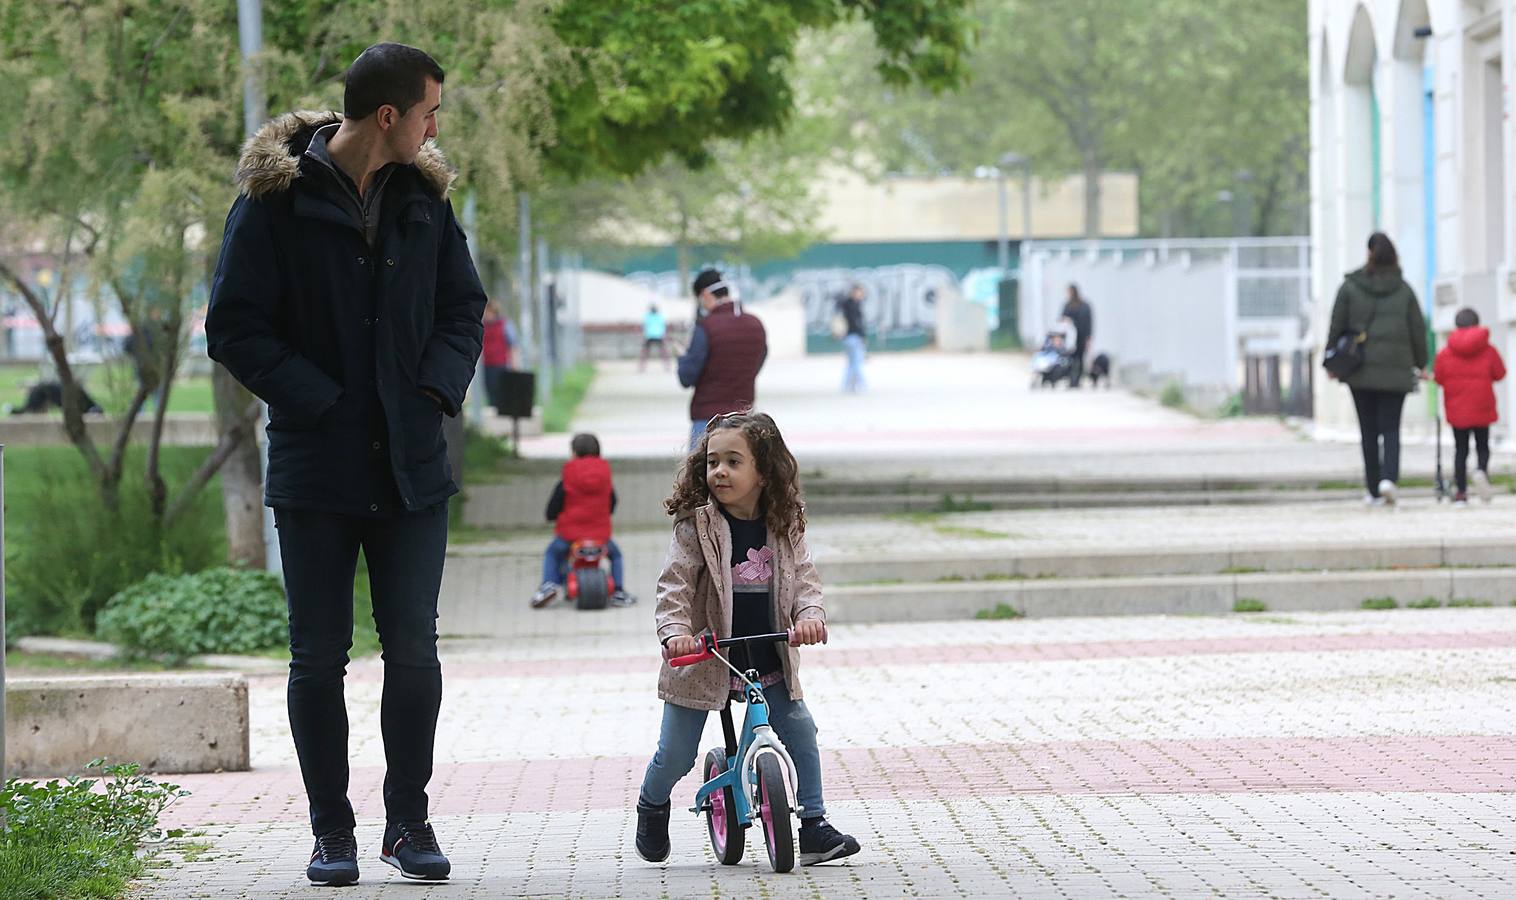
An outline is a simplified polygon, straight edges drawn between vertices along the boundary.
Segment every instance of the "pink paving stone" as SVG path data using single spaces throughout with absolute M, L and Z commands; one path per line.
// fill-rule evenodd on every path
M 905 748 L 876 748 L 826 753 L 827 796 L 832 801 L 880 798 L 946 800 L 1026 794 L 1197 794 L 1313 792 L 1502 793 L 1516 783 L 1516 740 L 1509 736 L 1468 736 L 1248 739 L 1180 741 L 1058 742 L 1028 745 L 968 744 Z M 438 766 L 429 790 L 434 815 L 498 814 L 629 808 L 647 761 L 644 756 L 485 762 Z M 299 771 L 288 767 L 236 774 L 183 776 L 175 780 L 194 792 L 164 813 L 167 827 L 301 820 L 306 811 Z M 382 769 L 366 766 L 353 769 L 350 794 L 359 817 L 382 817 Z M 693 797 L 696 781 L 689 775 L 675 790 L 676 807 Z
M 1440 650 L 1516 648 L 1516 631 L 1480 632 L 1269 636 L 1226 638 L 1071 642 L 1052 642 L 1036 644 L 970 644 L 852 648 L 833 646 L 805 648 L 805 666 L 859 668 L 887 665 L 926 665 L 948 663 L 990 664 L 1268 653 L 1325 653 L 1403 650 Z M 655 649 L 646 656 L 568 658 L 544 660 L 444 663 L 446 678 L 508 678 L 561 677 L 574 674 L 656 674 L 660 662 Z M 376 681 L 383 677 L 380 666 L 355 667 L 349 678 L 356 681 Z

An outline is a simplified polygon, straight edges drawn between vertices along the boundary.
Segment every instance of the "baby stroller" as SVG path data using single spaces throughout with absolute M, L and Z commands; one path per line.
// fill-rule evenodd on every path
M 1060 380 L 1071 380 L 1073 369 L 1072 355 L 1066 348 L 1063 331 L 1049 331 L 1041 347 L 1031 358 L 1031 368 L 1033 375 L 1031 387 L 1055 387 Z

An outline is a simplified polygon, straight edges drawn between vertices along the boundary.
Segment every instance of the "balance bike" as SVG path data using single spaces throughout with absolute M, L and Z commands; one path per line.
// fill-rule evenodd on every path
M 600 610 L 606 608 L 609 596 L 617 589 L 610 575 L 601 565 L 605 555 L 605 549 L 601 544 L 591 541 L 577 541 L 572 543 L 569 555 L 570 567 L 565 580 L 566 597 L 575 603 L 577 610 Z
M 698 791 L 691 812 L 705 812 L 712 849 L 721 864 L 736 865 L 743 857 L 746 827 L 760 823 L 771 866 L 778 874 L 791 871 L 795 862 L 795 848 L 791 816 L 804 810 L 791 804 L 789 785 L 796 781 L 794 763 L 770 726 L 768 707 L 755 670 L 739 671 L 716 648 L 790 640 L 787 632 L 717 640 L 709 633 L 700 636 L 705 649 L 695 654 L 672 658 L 668 664 L 676 667 L 693 665 L 713 658 L 720 660 L 742 680 L 747 708 L 739 740 L 734 730 L 730 701 L 720 710 L 725 746 L 709 749 L 701 766 L 706 782 Z

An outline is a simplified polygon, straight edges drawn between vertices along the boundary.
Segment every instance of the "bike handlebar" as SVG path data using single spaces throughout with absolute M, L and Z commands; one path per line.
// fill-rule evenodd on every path
M 669 659 L 669 666 L 674 667 L 687 667 L 714 658 L 716 647 L 727 647 L 745 643 L 790 641 L 792 637 L 791 632 L 736 637 L 714 641 L 709 633 L 700 635 L 704 649 L 699 652 Z

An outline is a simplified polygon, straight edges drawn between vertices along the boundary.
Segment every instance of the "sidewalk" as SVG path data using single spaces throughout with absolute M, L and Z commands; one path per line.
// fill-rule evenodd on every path
M 829 817 L 862 840 L 864 852 L 842 863 L 773 875 L 756 839 L 739 867 L 714 864 L 701 820 L 683 811 L 697 786 L 690 776 L 676 788 L 671 861 L 646 865 L 632 849 L 635 793 L 659 728 L 653 585 L 670 537 L 662 526 L 617 531 L 638 606 L 593 613 L 527 607 L 549 530 L 451 548 L 442 591 L 444 698 L 431 793 L 434 821 L 457 874 L 447 885 L 406 884 L 378 861 L 383 753 L 377 727 L 383 662 L 369 657 L 351 665 L 347 686 L 362 883 L 341 897 L 1131 897 L 1496 897 L 1516 895 L 1516 607 L 1414 610 L 833 625 L 830 645 L 804 650 L 806 698 L 819 724 Z M 1357 446 L 1309 443 L 1275 420 L 1204 421 L 1119 392 L 1032 392 L 1020 357 L 895 354 L 870 359 L 871 394 L 840 395 L 841 358 L 771 361 L 760 381 L 760 406 L 774 413 L 806 472 L 862 481 L 918 475 L 1138 478 L 1156 475 L 1287 475 L 1344 481 L 1341 501 L 1273 506 L 1019 511 L 817 518 L 808 530 L 828 591 L 861 591 L 875 565 L 939 567 L 909 580 L 939 579 L 945 560 L 1295 549 L 1360 541 L 1366 546 L 1516 541 L 1516 496 L 1461 511 L 1433 505 L 1428 489 L 1407 489 L 1401 511 L 1368 510 L 1356 500 Z M 253 771 L 177 778 L 195 793 L 169 810 L 164 824 L 201 833 L 212 849 L 155 874 L 137 893 L 143 897 L 310 897 L 302 872 L 310 845 L 302 786 L 286 722 L 282 675 L 250 675 Z M 669 373 L 605 364 L 574 427 L 598 433 L 609 457 L 672 466 L 686 431 L 686 399 Z M 565 456 L 566 434 L 525 440 L 530 456 Z M 1408 448 L 1405 472 L 1430 474 L 1432 449 Z M 704 744 L 718 743 L 719 727 L 709 722 Z
M 377 723 L 380 665 L 372 659 L 355 664 L 348 685 L 363 882 L 343 897 L 1030 896 L 1509 896 L 1516 888 L 1516 807 L 1509 793 L 1516 774 L 1516 709 L 1509 686 L 1516 657 L 1516 609 L 1341 613 L 1251 618 L 1149 618 L 838 627 L 829 646 L 806 651 L 808 700 L 820 724 L 830 817 L 862 839 L 865 851 L 845 863 L 774 876 L 752 840 L 743 864 L 728 870 L 713 863 L 700 819 L 680 811 L 673 820 L 674 857 L 662 867 L 638 861 L 631 845 L 633 795 L 657 734 L 656 663 L 643 636 L 449 644 L 446 654 L 447 685 L 432 792 L 434 819 L 458 875 L 446 886 L 407 885 L 375 859 L 382 814 Z M 284 722 L 282 678 L 252 679 L 253 773 L 177 778 L 196 793 L 169 811 L 167 824 L 203 830 L 212 850 L 155 875 L 139 892 L 146 897 L 311 897 L 301 875 L 308 844 L 298 772 Z M 694 794 L 689 777 L 676 789 L 677 807 Z

